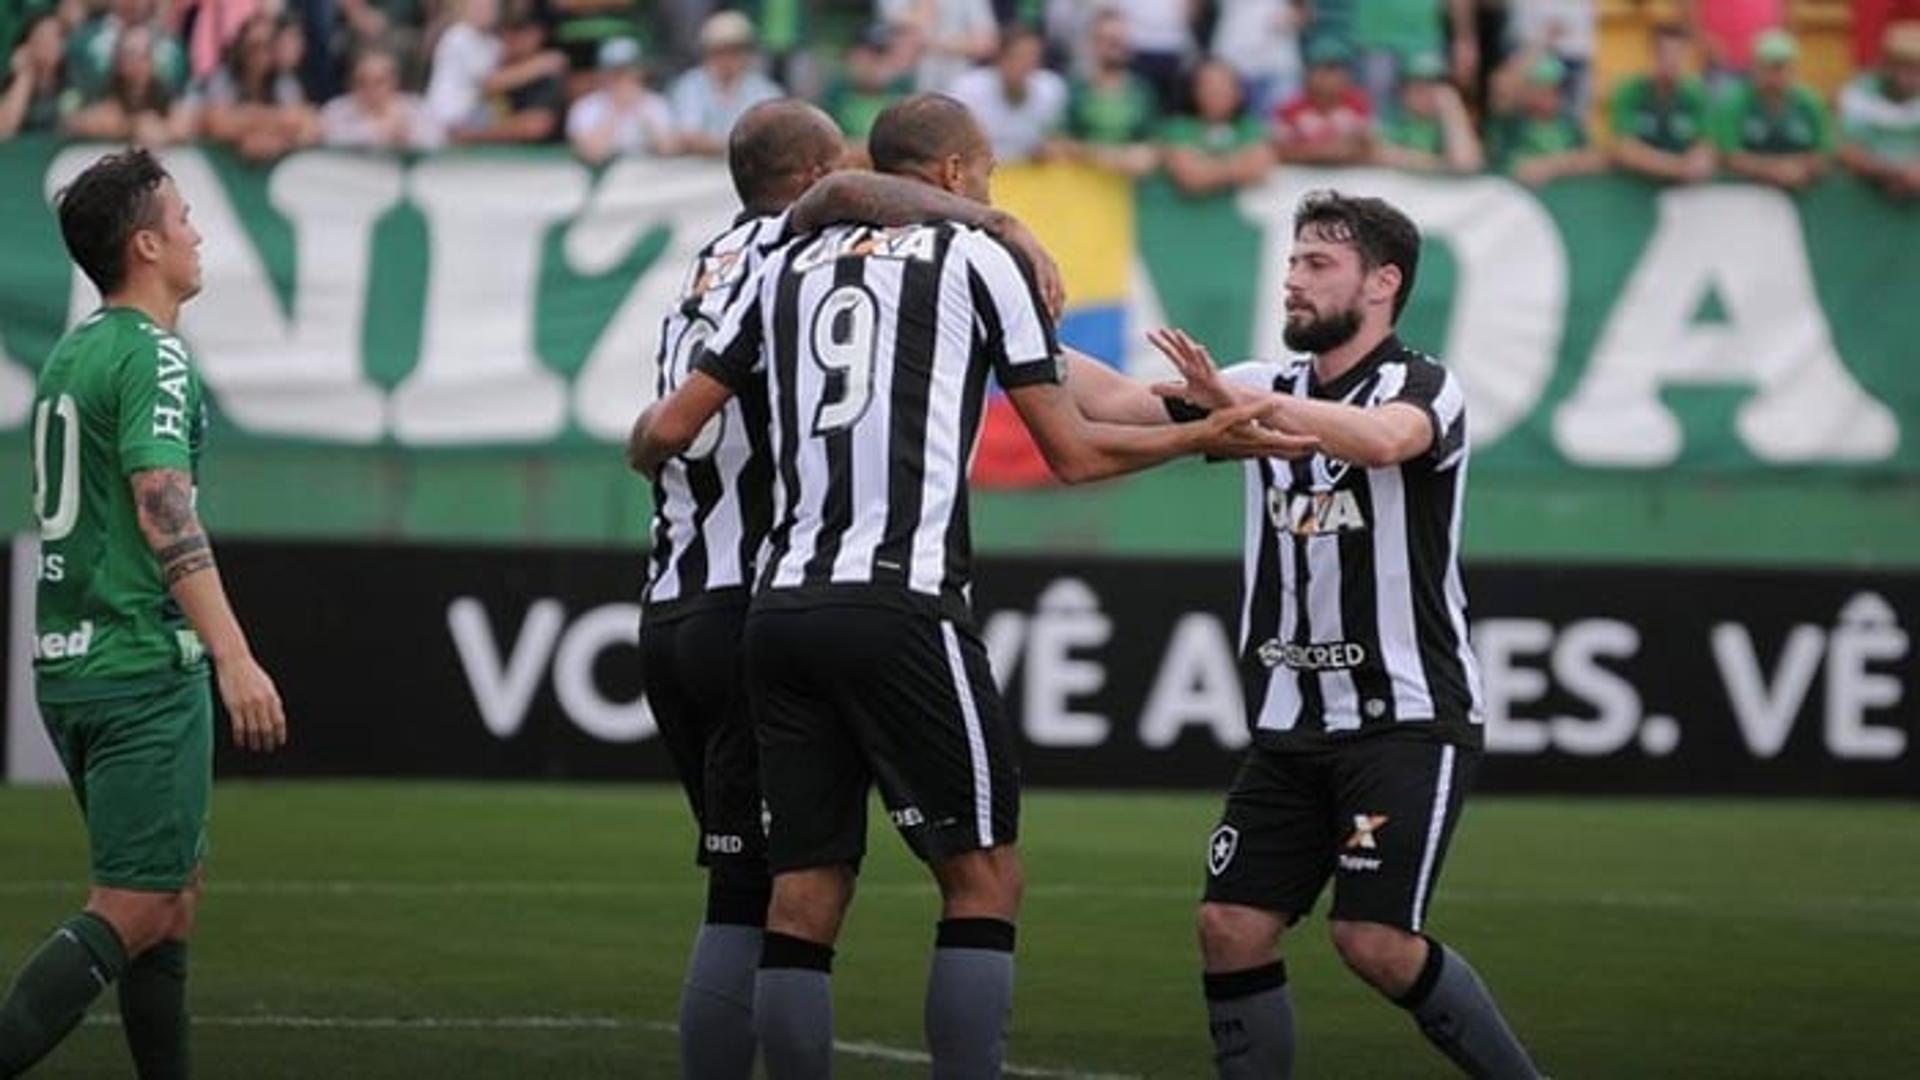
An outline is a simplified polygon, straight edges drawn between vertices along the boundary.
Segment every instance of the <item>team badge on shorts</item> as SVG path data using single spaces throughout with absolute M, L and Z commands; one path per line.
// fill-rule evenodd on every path
M 1210 837 L 1207 856 L 1208 869 L 1211 875 L 1216 877 L 1222 873 L 1231 862 L 1237 852 L 1239 836 L 1237 829 L 1232 826 L 1223 824 L 1216 829 Z

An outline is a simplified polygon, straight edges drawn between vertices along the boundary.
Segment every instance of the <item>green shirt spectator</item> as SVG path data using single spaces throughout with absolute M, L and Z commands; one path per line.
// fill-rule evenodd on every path
M 1530 157 L 1559 154 L 1580 150 L 1588 146 L 1586 134 L 1579 122 L 1569 115 L 1548 116 L 1512 115 L 1499 118 L 1493 124 L 1490 141 L 1495 166 L 1503 171 L 1512 171 L 1515 166 Z
M 1185 195 L 1202 196 L 1259 183 L 1269 174 L 1275 162 L 1265 123 L 1246 111 L 1242 83 L 1234 69 L 1222 59 L 1214 58 L 1199 63 L 1191 77 L 1190 96 L 1194 106 L 1194 114 L 1171 117 L 1162 124 L 1158 135 L 1169 180 Z
M 109 77 L 116 61 L 116 46 L 122 32 L 129 27 L 145 27 L 149 36 L 154 77 L 170 96 L 178 96 L 187 82 L 187 59 L 180 42 L 163 28 L 154 14 L 154 0 L 117 0 L 111 10 L 81 25 L 69 39 L 66 69 L 67 83 L 90 102 L 106 96 Z
M 1379 125 L 1374 154 L 1378 164 L 1418 171 L 1477 172 L 1483 165 L 1482 151 L 1470 115 L 1457 90 L 1448 81 L 1445 61 L 1436 54 L 1423 54 L 1408 60 L 1399 94 Z
M 1787 154 L 1826 153 L 1833 147 L 1827 110 L 1815 91 L 1797 83 L 1776 94 L 1765 94 L 1751 82 L 1743 82 L 1727 90 L 1714 116 L 1714 141 L 1723 151 L 1756 154 Z
M 1564 177 L 1601 171 L 1606 165 L 1606 157 L 1591 146 L 1586 130 L 1567 102 L 1565 90 L 1566 69 L 1563 63 L 1534 44 L 1508 60 L 1493 80 L 1489 137 L 1490 154 L 1496 167 L 1533 187 Z
M 1065 121 L 1065 133 L 1075 140 L 1100 145 L 1122 145 L 1140 142 L 1152 136 L 1157 118 L 1157 105 L 1153 93 L 1144 80 L 1129 72 L 1123 72 L 1117 83 L 1101 86 L 1089 81 L 1076 80 L 1071 86 Z
M 1711 116 L 1711 97 L 1703 80 L 1688 75 L 1674 84 L 1663 86 L 1652 74 L 1630 77 L 1616 89 L 1611 100 L 1610 118 L 1613 132 L 1618 137 L 1630 137 L 1663 152 L 1679 154 L 1698 144 L 1708 136 Z
M 1844 90 L 1839 101 L 1842 162 L 1857 175 L 1898 199 L 1920 199 L 1920 21 L 1895 22 L 1884 34 L 1881 70 L 1858 75 Z
M 1263 145 L 1267 139 L 1266 128 L 1258 118 L 1246 114 L 1226 121 L 1208 121 L 1195 116 L 1174 116 L 1161 125 L 1159 136 L 1161 142 L 1171 147 L 1189 148 L 1216 155 L 1230 154 L 1248 147 Z

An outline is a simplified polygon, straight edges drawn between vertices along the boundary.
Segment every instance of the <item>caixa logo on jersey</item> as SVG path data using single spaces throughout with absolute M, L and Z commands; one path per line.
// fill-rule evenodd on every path
M 607 691 L 597 675 L 606 654 L 613 650 L 633 651 L 638 647 L 640 610 L 636 603 L 608 603 L 570 615 L 560 600 L 545 597 L 532 602 L 509 637 L 497 637 L 485 602 L 467 595 L 451 601 L 445 619 L 485 730 L 503 741 L 521 733 L 544 678 L 550 679 L 553 694 L 566 718 L 587 735 L 608 743 L 634 743 L 656 733 L 656 723 L 643 695 L 625 698 Z

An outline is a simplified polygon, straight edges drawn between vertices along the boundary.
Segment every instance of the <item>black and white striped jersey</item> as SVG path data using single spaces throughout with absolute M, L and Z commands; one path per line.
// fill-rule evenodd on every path
M 1426 731 L 1449 742 L 1479 746 L 1482 718 L 1478 670 L 1469 640 L 1460 558 L 1460 532 L 1469 453 L 1463 391 L 1458 377 L 1391 336 L 1357 365 L 1327 385 L 1318 384 L 1310 359 L 1242 364 L 1224 373 L 1233 382 L 1275 392 L 1369 407 L 1395 401 L 1413 404 L 1428 413 L 1436 438 L 1426 454 L 1392 467 L 1365 469 L 1319 454 L 1297 462 L 1260 458 L 1247 463 L 1246 553 L 1240 652 L 1243 683 L 1257 743 L 1274 747 L 1311 749 L 1335 744 L 1342 735 L 1390 728 Z
M 771 477 L 765 388 L 752 387 L 739 394 L 713 418 L 687 450 L 663 464 L 654 486 L 654 507 L 648 581 L 642 595 L 648 620 L 659 621 L 687 614 L 714 603 L 745 603 L 771 514 Z M 676 303 L 663 321 L 657 364 L 657 392 L 664 399 L 686 378 L 702 345 L 713 337 L 727 309 L 741 299 L 764 255 L 786 239 L 786 215 L 743 216 L 701 249 L 694 260 Z
M 971 551 L 967 475 L 983 418 L 988 376 L 1009 388 L 1062 380 L 1061 360 L 1049 317 L 1026 266 L 999 240 L 968 227 L 946 222 L 909 227 L 837 226 L 792 242 L 766 257 L 754 292 L 732 310 L 696 366 L 738 390 L 765 383 L 771 408 L 774 462 L 774 518 L 754 606 L 863 603 L 901 606 L 968 621 Z

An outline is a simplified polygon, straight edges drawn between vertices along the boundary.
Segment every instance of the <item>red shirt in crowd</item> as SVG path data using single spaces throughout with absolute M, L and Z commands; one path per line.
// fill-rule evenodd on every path
M 1318 105 L 1303 94 L 1279 106 L 1274 112 L 1274 121 L 1279 140 L 1284 145 L 1307 145 L 1330 142 L 1370 132 L 1373 122 L 1373 111 L 1368 96 L 1359 88 L 1351 88 L 1340 98 L 1328 106 Z

